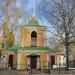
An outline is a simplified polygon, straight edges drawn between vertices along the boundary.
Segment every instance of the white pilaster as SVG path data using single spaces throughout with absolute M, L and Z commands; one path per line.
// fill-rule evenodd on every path
M 30 57 L 27 57 L 27 68 L 30 69 Z
M 46 57 L 46 69 L 48 69 L 49 65 L 49 54 L 47 54 Z
M 63 65 L 64 65 L 64 56 L 62 54 L 60 57 L 60 64 Z
M 40 59 L 41 58 L 37 57 L 37 69 L 41 68 L 40 67 Z
M 20 64 L 21 66 L 21 61 L 20 63 L 21 59 L 21 53 L 18 53 L 17 65 L 17 69 L 21 69 Z

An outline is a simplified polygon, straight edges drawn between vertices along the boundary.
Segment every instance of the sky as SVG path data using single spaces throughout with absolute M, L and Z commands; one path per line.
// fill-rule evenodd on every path
M 33 12 L 34 12 L 36 19 L 37 19 L 40 25 L 44 26 L 43 25 L 46 26 L 48 28 L 49 25 L 47 22 L 44 18 L 42 18 L 42 16 L 38 15 L 39 12 L 36 11 L 37 9 L 36 6 L 38 2 L 40 2 L 40 0 L 18 0 L 16 1 L 15 6 L 16 6 L 16 8 L 21 8 L 23 10 L 23 15 L 24 15 L 22 18 L 19 19 L 19 24 L 22 25 L 22 22 L 24 22 L 26 24 L 27 20 L 29 21 L 31 17 L 33 16 Z M 1 11 L 1 9 L 0 9 L 0 18 L 1 18 L 3 12 Z M 11 9 L 10 13 L 12 13 L 14 11 Z M 50 35 L 50 32 L 49 33 L 47 33 L 47 36 L 49 36 Z M 15 35 L 20 35 L 17 33 Z M 0 31 L 0 34 L 3 33 Z M 27 16 L 29 16 L 28 18 Z M 25 18 L 24 17 L 25 16 Z M 1 20 L 0 21 L 1 22 Z M 0 0 L 1 1 L 1 0 Z M 2 1 L 3 1 L 3 0 Z M 26 20 L 26 21 L 25 20 Z M 12 28 L 12 27 L 11 27 Z
M 37 10 L 37 3 L 40 2 L 41 0 L 16 0 L 15 5 L 16 8 L 21 8 L 23 12 L 22 13 L 23 14 L 22 17 L 19 20 L 20 26 L 21 24 L 26 24 L 28 20 L 29 21 L 33 15 L 33 11 L 35 13 L 35 16 L 37 20 L 38 20 L 40 25 L 44 25 L 47 26 L 47 27 L 50 26 L 44 18 L 42 18 L 43 17 L 37 14 L 39 13 L 39 11 L 38 12 L 36 11 Z M 1 11 L 1 9 L 0 9 L 0 18 L 1 18 L 3 12 Z M 12 13 L 14 11 L 11 9 L 10 13 Z M 1 19 L 0 19 L 0 23 L 1 23 Z M 0 0 L 1 1 L 1 0 Z M 2 1 L 3 1 L 3 0 Z M 24 22 L 24 23 L 23 23 Z
M 45 19 L 43 18 L 41 18 L 43 17 L 37 14 L 40 13 L 35 10 L 37 10 L 36 6 L 39 1 L 40 3 L 40 0 L 16 0 L 15 4 L 16 8 L 21 8 L 23 12 L 23 15 L 19 20 L 21 26 L 22 22 L 24 22 L 24 24 L 28 21 L 26 20 L 30 20 L 33 15 L 33 11 L 35 14 L 35 16 L 37 20 L 38 20 L 40 25 L 48 25 Z M 0 8 L 0 16 L 2 16 L 2 12 Z M 10 13 L 12 13 L 14 11 L 11 9 Z M 3 1 L 5 0 L 2 0 Z M 24 18 L 24 16 L 25 16 L 25 17 Z M 1 21 L 1 20 L 0 19 L 0 21 Z M 1 0 L 0 0 L 0 1 L 1 1 Z
M 23 8 L 23 10 L 28 11 L 30 15 L 34 7 L 34 3 L 36 3 L 37 0 L 16 0 L 15 5 L 16 7 L 18 7 L 18 8 Z M 0 0 L 0 2 L 2 2 L 2 3 L 0 3 L 0 5 L 3 4 L 4 2 L 1 1 L 4 1 L 4 0 Z M 0 17 L 2 15 L 2 12 L 0 7 Z M 29 4 L 27 5 L 27 4 Z M 25 9 L 24 9 L 25 8 Z
M 32 14 L 32 12 L 34 8 L 34 3 L 36 4 L 36 0 L 19 0 L 16 2 L 16 7 L 20 7 L 23 8 L 23 10 L 27 11 L 29 14 Z M 27 5 L 25 4 L 26 1 Z M 26 7 L 26 8 L 25 7 Z M 25 9 L 24 8 L 25 8 Z
M 33 14 L 33 10 L 34 12 L 36 17 L 39 21 L 41 25 L 42 24 L 42 20 L 40 16 L 38 15 L 36 9 L 37 11 L 36 7 L 37 3 L 41 1 L 39 0 L 16 0 L 15 5 L 16 8 L 21 8 L 23 12 L 22 12 L 24 16 L 19 20 L 20 21 L 21 19 L 21 23 L 24 19 L 28 19 L 29 20 Z M 1 9 L 0 7 L 0 22 L 2 18 L 1 17 L 3 14 L 2 15 L 3 11 L 2 13 Z M 1 2 L 3 3 L 0 3 L 0 5 L 4 3 L 3 2 L 5 0 L 0 0 L 0 2 Z M 12 8 L 11 11 L 9 13 L 11 14 L 13 12 Z M 30 17 L 24 18 L 25 15 L 25 17 L 28 16 Z
M 32 17 L 30 16 L 33 16 L 33 12 L 36 18 L 39 22 L 41 24 L 43 24 L 42 21 L 41 17 L 39 16 L 36 10 L 37 10 L 37 5 L 39 1 L 40 3 L 40 0 L 20 0 L 16 2 L 16 7 L 21 7 L 23 11 L 25 11 L 29 17 L 28 19 Z M 27 4 L 25 4 L 26 1 Z M 25 14 L 25 13 L 24 12 L 24 14 Z

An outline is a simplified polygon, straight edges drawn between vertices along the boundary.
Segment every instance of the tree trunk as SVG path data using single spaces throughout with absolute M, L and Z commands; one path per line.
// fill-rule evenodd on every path
M 66 51 L 66 71 L 68 71 L 69 65 L 69 47 L 66 43 L 65 45 Z

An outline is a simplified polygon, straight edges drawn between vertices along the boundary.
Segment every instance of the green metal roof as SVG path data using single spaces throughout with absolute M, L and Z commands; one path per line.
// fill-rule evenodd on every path
M 38 21 L 34 18 L 33 17 L 30 21 L 29 19 L 28 25 L 31 26 L 39 26 L 39 25 Z
M 50 52 L 55 52 L 58 51 L 54 48 L 50 48 Z
M 21 49 L 21 47 L 17 45 L 15 45 L 9 48 L 7 49 L 11 51 L 16 51 L 20 49 Z
M 24 47 L 25 50 L 47 50 L 52 52 L 56 52 L 56 49 L 52 48 L 44 47 Z
M 56 49 L 52 48 L 44 47 L 25 47 L 15 46 L 15 45 L 11 47 L 7 50 L 13 51 L 22 50 L 47 50 L 52 52 L 56 52 Z
M 23 47 L 27 50 L 49 50 L 49 48 L 47 47 Z

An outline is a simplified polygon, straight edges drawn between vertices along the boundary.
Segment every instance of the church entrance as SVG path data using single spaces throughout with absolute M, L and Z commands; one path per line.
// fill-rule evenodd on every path
M 13 55 L 9 55 L 9 59 L 8 66 L 9 67 L 13 68 Z
M 53 55 L 51 55 L 51 66 L 52 68 L 55 63 L 55 56 Z
M 30 64 L 32 69 L 36 69 L 37 67 L 37 57 L 35 56 L 31 56 Z
M 40 67 L 40 56 L 38 55 L 28 55 L 27 58 L 27 65 L 30 66 L 31 69 L 39 69 Z

